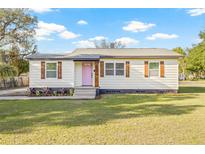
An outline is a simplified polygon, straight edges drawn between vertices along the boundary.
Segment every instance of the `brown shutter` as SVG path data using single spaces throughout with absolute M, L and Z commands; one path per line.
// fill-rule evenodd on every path
M 104 77 L 104 61 L 100 61 L 100 77 Z
M 95 61 L 95 87 L 99 87 L 99 61 Z
M 148 75 L 148 61 L 144 61 L 144 75 L 147 79 Z
M 45 62 L 41 62 L 41 79 L 45 79 Z
M 128 61 L 126 61 L 126 77 L 130 77 L 130 62 Z
M 58 62 L 58 79 L 62 79 L 62 62 Z
M 160 61 L 160 77 L 164 77 L 164 61 Z

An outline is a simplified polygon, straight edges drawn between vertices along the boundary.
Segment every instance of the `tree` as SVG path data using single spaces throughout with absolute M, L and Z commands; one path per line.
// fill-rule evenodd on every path
M 9 63 L 10 65 L 15 67 L 16 69 L 17 67 L 18 76 L 22 74 L 23 73 L 27 73 L 29 70 L 29 62 L 20 56 L 20 55 L 19 51 L 14 48 L 10 51 L 9 52 L 8 56 L 9 60 Z
M 199 78 L 205 75 L 205 45 L 201 44 L 198 45 L 191 49 L 189 51 L 187 62 L 187 70 L 191 72 L 194 76 L 195 78 Z
M 120 42 L 115 42 L 117 41 L 111 42 L 110 42 L 104 39 L 104 40 L 99 41 L 95 41 L 94 43 L 96 48 L 123 48 L 126 46 L 124 45 Z
M 10 78 L 16 76 L 17 72 L 16 68 L 7 64 L 1 64 L 0 67 L 0 77 L 3 81 L 4 83 L 4 87 L 6 87 L 5 80 L 5 79 Z
M 199 34 L 199 36 L 202 41 L 198 44 L 193 47 L 194 48 L 189 49 L 189 51 L 187 61 L 187 70 L 191 72 L 194 76 L 196 78 L 205 77 L 205 31 L 201 31 Z
M 24 56 L 29 54 L 32 53 L 35 48 L 35 37 L 34 39 L 36 24 L 37 26 L 37 18 L 30 15 L 28 9 L 0 9 L 0 49 L 9 49 L 14 46 L 19 49 L 20 54 Z
M 0 45 L 1 57 L 1 61 L 3 64 L 7 63 L 13 66 L 17 69 L 18 75 L 22 74 L 20 73 L 28 72 L 28 62 L 29 61 L 25 60 L 25 55 L 26 56 L 32 53 L 36 53 L 37 47 L 35 44 L 35 29 L 37 25 L 37 18 L 30 15 L 28 9 L 0 9 Z M 4 65 L 0 67 L 4 68 Z
M 186 64 L 187 60 L 186 53 L 181 47 L 177 47 L 173 49 L 173 51 L 178 53 L 182 55 L 183 56 L 180 60 L 179 58 L 179 72 L 183 77 L 183 79 L 185 79 L 186 73 L 186 66 L 187 68 Z
M 199 36 L 202 41 L 201 43 L 205 43 L 205 31 L 200 31 Z
M 6 51 L 4 50 L 0 50 L 0 64 L 7 63 L 8 61 L 8 56 Z

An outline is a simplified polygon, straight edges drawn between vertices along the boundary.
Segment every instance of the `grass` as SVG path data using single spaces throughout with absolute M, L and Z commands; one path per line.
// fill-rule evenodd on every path
M 4 101 L 0 101 L 0 144 L 205 144 L 205 82 L 200 81 L 200 82 L 195 81 L 193 82 L 184 82 L 182 83 L 178 94 L 139 94 L 103 95 L 101 99 L 95 100 L 40 100 Z

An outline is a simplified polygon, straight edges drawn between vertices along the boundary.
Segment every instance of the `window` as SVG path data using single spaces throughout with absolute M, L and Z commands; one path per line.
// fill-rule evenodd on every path
M 56 63 L 47 63 L 46 66 L 46 78 L 56 78 L 57 77 L 57 73 L 56 69 L 57 69 Z
M 124 63 L 116 63 L 115 67 L 116 75 L 117 76 L 124 76 Z
M 105 74 L 109 76 L 113 76 L 114 74 L 114 63 L 106 63 L 105 66 Z
M 154 77 L 158 77 L 159 75 L 159 62 L 150 62 L 149 65 L 149 76 L 152 77 L 153 76 Z

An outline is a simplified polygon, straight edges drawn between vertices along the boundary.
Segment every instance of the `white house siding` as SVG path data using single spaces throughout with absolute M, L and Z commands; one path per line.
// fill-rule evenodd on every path
M 75 80 L 74 78 L 74 83 L 75 87 L 78 86 L 82 86 L 82 62 L 75 62 L 74 64 L 75 68 L 74 71 L 75 69 L 74 73 L 75 72 L 74 76 Z
M 124 62 L 129 61 L 130 63 L 130 77 L 126 78 L 125 76 L 107 76 L 104 72 L 105 76 L 104 77 L 100 77 L 100 88 L 103 89 L 160 89 L 177 90 L 178 88 L 178 63 L 176 59 L 157 59 L 159 60 L 153 59 L 154 60 L 149 59 L 145 60 L 146 59 L 114 59 L 102 59 L 100 60 L 105 62 L 103 63 L 110 62 Z M 164 78 L 156 77 L 151 77 L 145 78 L 144 75 L 144 61 L 164 61 L 165 76 Z M 105 66 L 104 69 L 105 71 Z
M 45 79 L 41 79 L 41 61 L 31 60 L 29 62 L 29 87 L 74 87 L 74 65 L 73 61 L 69 60 L 62 60 L 62 79 L 56 79 L 58 78 L 52 79 L 53 78 Z M 59 62 L 57 61 L 44 61 L 47 62 Z M 61 61 L 60 59 L 59 61 Z

